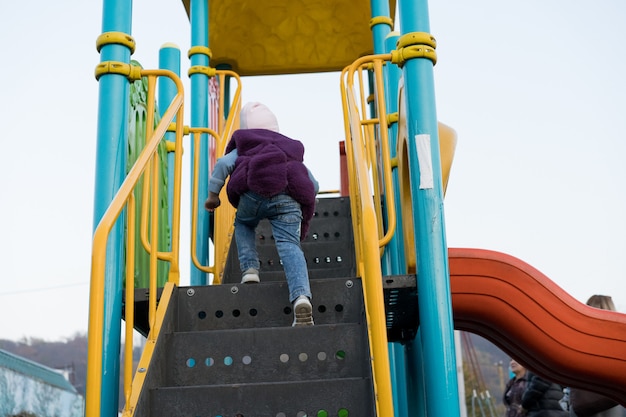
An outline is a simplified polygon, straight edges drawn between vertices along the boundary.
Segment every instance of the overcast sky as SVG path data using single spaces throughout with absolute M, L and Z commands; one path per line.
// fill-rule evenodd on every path
M 482 0 L 443 0 L 430 2 L 431 32 L 438 41 L 435 74 L 438 119 L 458 131 L 458 144 L 445 201 L 447 237 L 449 247 L 474 247 L 506 252 L 536 267 L 582 303 L 593 293 L 612 294 L 619 310 L 626 311 L 626 122 L 626 61 L 623 42 L 626 38 L 626 4 L 621 0 L 547 0 L 512 1 Z M 0 265 L 3 274 L 0 290 L 0 339 L 31 337 L 54 340 L 87 331 L 98 86 L 93 74 L 99 59 L 94 43 L 101 32 L 101 2 L 76 0 L 36 1 L 0 4 L 0 36 L 3 41 L 3 64 L 0 68 L 0 119 L 3 156 L 0 173 L 4 180 L 0 202 Z M 338 74 L 244 79 L 243 101 L 262 100 L 275 110 L 283 133 L 302 140 L 307 148 L 306 161 L 324 189 L 339 189 L 338 142 L 343 139 Z M 183 79 L 188 86 L 189 24 L 181 2 L 176 0 L 135 0 L 132 35 L 138 44 L 134 56 L 145 68 L 157 68 L 159 47 L 169 41 L 181 47 Z

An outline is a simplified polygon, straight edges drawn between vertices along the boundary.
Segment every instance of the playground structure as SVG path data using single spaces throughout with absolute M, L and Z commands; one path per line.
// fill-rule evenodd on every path
M 100 84 L 95 220 L 89 328 L 88 416 L 110 416 L 117 412 L 119 374 L 124 374 L 125 415 L 245 415 L 394 416 L 423 415 L 460 415 L 453 329 L 469 330 L 485 337 L 535 371 L 564 385 L 595 389 L 625 403 L 626 394 L 626 318 L 622 314 L 597 310 L 580 304 L 531 266 L 507 255 L 475 249 L 449 249 L 446 244 L 443 199 L 453 159 L 455 131 L 437 121 L 432 79 L 437 43 L 429 32 L 427 1 L 321 1 L 316 3 L 236 1 L 229 2 L 183 1 L 191 23 L 191 122 L 185 126 L 184 93 L 178 72 L 180 56 L 172 47 L 162 49 L 162 69 L 145 70 L 129 61 L 135 45 L 130 33 L 130 2 L 104 0 L 103 34 L 97 40 L 102 59 L 95 72 Z M 342 189 L 333 195 L 320 195 L 314 227 L 303 247 L 310 264 L 318 318 L 312 329 L 291 329 L 279 313 L 265 312 L 262 307 L 284 290 L 279 263 L 269 245 L 259 251 L 276 261 L 263 267 L 259 288 L 238 286 L 231 245 L 233 209 L 224 204 L 212 218 L 202 209 L 211 161 L 220 156 L 237 125 L 245 76 L 335 71 L 341 83 L 345 126 Z M 331 351 L 348 353 L 348 359 L 316 374 L 301 360 L 272 381 L 261 379 L 278 368 L 271 361 L 281 352 L 260 342 L 270 337 L 308 353 L 312 339 Z M 190 286 L 180 287 L 180 205 L 183 148 L 192 155 Z M 146 80 L 145 140 L 126 168 L 126 161 L 129 81 Z M 234 366 L 209 388 L 210 363 L 207 351 L 228 351 L 231 359 L 248 357 L 251 366 Z M 146 347 L 133 379 L 132 362 L 119 363 L 120 346 L 131 358 L 133 328 L 147 336 Z M 256 312 L 243 320 L 204 321 L 209 311 L 223 312 Z M 209 83 L 220 87 L 215 115 L 208 117 Z M 398 8 L 401 33 L 391 32 Z M 237 348 L 258 345 L 256 355 Z M 224 304 L 230 294 L 239 294 L 233 305 Z M 122 318 L 126 323 L 125 341 L 120 340 Z M 269 401 L 268 395 L 283 392 L 287 396 Z

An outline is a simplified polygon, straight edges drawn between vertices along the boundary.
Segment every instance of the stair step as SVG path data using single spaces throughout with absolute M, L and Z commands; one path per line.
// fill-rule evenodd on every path
M 293 314 L 288 298 L 288 290 L 286 282 L 262 282 L 257 284 L 228 284 L 209 286 L 182 287 L 178 289 L 177 330 L 182 332 L 249 328 L 282 327 L 290 327 L 293 321 Z M 313 315 L 316 325 L 347 323 L 359 323 L 364 321 L 364 312 L 362 286 L 360 278 L 334 278 L 332 279 L 310 280 L 312 293 Z
M 335 378 L 361 378 L 370 377 L 371 373 L 367 335 L 365 326 L 354 324 L 341 324 L 337 325 L 326 325 L 236 330 L 221 330 L 206 332 L 175 333 L 170 337 L 167 350 L 168 369 L 164 386 L 176 386 L 233 384 L 330 379 Z
M 356 275 L 356 266 L 349 197 L 336 197 L 334 198 L 317 198 L 315 215 L 311 221 L 307 237 L 301 244 L 307 264 L 310 279 L 323 279 L 350 276 Z M 260 276 L 262 281 L 285 281 L 283 269 L 275 245 L 269 220 L 262 220 L 256 230 L 256 246 L 261 264 Z M 239 283 L 241 272 L 239 266 L 235 239 L 233 238 L 224 272 L 223 283 Z
M 372 380 L 368 378 L 351 378 L 279 383 L 239 384 L 212 386 L 172 387 L 153 389 L 150 394 L 151 417 L 195 417 L 199 416 L 206 417 L 299 417 L 324 415 L 323 410 L 329 416 L 376 417 Z M 339 410 L 345 410 L 341 415 Z

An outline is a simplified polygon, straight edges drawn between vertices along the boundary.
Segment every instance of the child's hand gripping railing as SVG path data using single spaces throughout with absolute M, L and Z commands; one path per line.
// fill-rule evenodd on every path
M 126 255 L 125 282 L 125 334 L 124 395 L 126 400 L 125 415 L 132 415 L 132 406 L 136 401 L 143 381 L 139 373 L 131 389 L 132 374 L 134 310 L 135 208 L 135 193 L 140 178 L 145 178 L 144 187 L 150 187 L 150 203 L 149 211 L 142 212 L 142 222 L 149 222 L 152 241 L 143 243 L 150 256 L 149 321 L 150 330 L 141 364 L 149 361 L 160 327 L 156 303 L 157 285 L 157 260 L 169 261 L 169 277 L 162 293 L 160 305 L 166 306 L 174 286 L 179 283 L 179 246 L 183 118 L 184 95 L 181 81 L 173 72 L 165 70 L 139 70 L 140 77 L 148 77 L 146 144 L 94 231 L 92 255 L 88 343 L 88 366 L 85 416 L 93 417 L 100 416 L 102 385 L 105 279 L 105 271 L 107 267 L 107 250 L 109 237 L 122 212 L 126 212 L 128 229 L 125 239 Z M 174 174 L 170 252 L 158 252 L 159 174 L 159 163 L 158 148 L 168 128 L 175 118 L 175 141 L 169 148 L 174 151 Z M 155 91 L 157 77 L 167 77 L 175 83 L 177 92 L 158 125 L 154 129 Z
M 212 284 L 218 284 L 222 282 L 223 274 L 233 233 L 235 210 L 228 202 L 225 186 L 219 196 L 222 203 L 218 209 L 214 211 L 213 234 L 214 258 L 213 266 L 202 265 L 197 256 L 198 222 L 198 206 L 199 192 L 198 188 L 200 155 L 196 153 L 194 157 L 192 181 L 191 246 L 191 255 L 194 266 L 204 272 L 213 274 Z M 214 155 L 210 155 L 212 160 L 223 156 L 225 148 L 233 133 L 239 127 L 239 114 L 241 106 L 241 80 L 236 72 L 225 70 L 215 70 L 216 74 L 219 78 L 219 85 L 224 85 L 226 77 L 231 77 L 235 79 L 237 84 L 227 118 L 224 120 L 224 110 L 225 106 L 224 89 L 220 88 L 219 108 L 221 113 L 218 119 L 218 133 L 211 129 L 201 128 L 190 128 L 189 130 L 193 137 L 194 148 L 199 149 L 202 134 L 208 133 L 215 142 Z
M 391 54 L 361 57 L 342 72 L 341 84 L 346 142 L 346 148 L 352 216 L 357 266 L 357 275 L 363 278 L 367 319 L 369 324 L 378 415 L 385 416 L 393 416 L 393 402 L 388 355 L 386 320 L 380 259 L 383 247 L 390 241 L 396 224 L 395 206 L 391 176 L 391 164 L 389 148 L 387 119 L 383 78 L 383 64 L 391 59 Z M 375 86 L 374 100 L 375 117 L 366 118 L 368 102 L 364 89 L 363 71 L 373 70 Z M 386 199 L 387 225 L 387 232 L 384 231 L 383 211 L 381 206 L 383 190 Z M 356 75 L 359 81 L 359 94 L 356 93 L 354 84 Z

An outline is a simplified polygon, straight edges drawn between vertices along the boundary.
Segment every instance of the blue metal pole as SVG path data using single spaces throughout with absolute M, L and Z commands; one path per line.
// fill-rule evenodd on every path
M 200 153 L 200 160 L 198 188 L 198 204 L 197 208 L 198 218 L 198 230 L 191 232 L 197 234 L 198 238 L 197 245 L 197 259 L 206 266 L 208 257 L 209 225 L 209 214 L 204 208 L 204 203 L 208 195 L 208 178 L 209 174 L 208 161 L 208 150 L 207 135 L 203 135 L 200 146 L 196 150 L 193 144 L 191 150 L 191 161 L 193 161 L 193 156 L 196 152 Z M 201 73 L 195 73 L 190 76 L 191 84 L 191 127 L 208 127 L 208 76 Z M 190 0 L 191 46 L 208 47 L 208 0 Z M 207 285 L 207 280 L 206 274 L 195 267 L 192 262 L 190 268 L 190 285 Z M 191 59 L 191 66 L 209 66 L 209 56 L 202 54 L 192 54 Z
M 407 59 L 403 66 L 408 120 L 408 154 L 412 195 L 414 230 L 416 244 L 419 310 L 423 368 L 427 415 L 438 416 L 456 416 L 460 414 L 454 337 L 449 280 L 449 269 L 444 219 L 443 198 L 437 117 L 434 88 L 433 62 L 426 58 Z M 400 24 L 403 34 L 419 32 L 429 33 L 430 29 L 427 0 L 400 0 Z
M 105 74 L 99 78 L 99 91 L 96 165 L 94 199 L 94 231 L 122 183 L 126 173 L 128 129 L 129 82 L 124 75 Z M 107 399 L 101 402 L 100 415 L 104 417 L 116 417 L 118 409 L 120 368 L 119 364 L 124 261 L 123 248 L 124 215 L 122 215 L 112 230 L 107 248 L 107 262 L 105 276 L 102 382 L 101 399 Z M 131 33 L 132 0 L 103 0 L 102 33 L 113 32 Z M 128 46 L 112 43 L 101 46 L 101 62 L 114 61 L 129 63 L 131 52 Z
M 408 411 L 406 416 L 417 417 L 427 416 L 426 407 L 426 401 L 425 384 L 422 348 L 422 342 L 421 331 L 419 328 L 413 341 L 408 342 L 405 346 L 407 385 L 407 391 L 412 395 L 407 395 L 408 399 Z
M 382 22 L 378 22 L 372 26 L 374 54 L 381 54 L 385 52 L 385 40 L 387 36 L 391 31 L 391 25 Z M 389 23 L 394 24 L 391 21 L 390 15 L 389 2 L 386 0 L 372 0 L 370 1 L 372 13 L 372 18 L 378 18 L 380 17 L 389 19 Z
M 406 379 L 406 359 L 403 345 L 392 341 L 389 345 L 391 373 L 394 399 L 394 411 L 396 417 L 408 417 Z M 385 248 L 382 261 L 383 274 L 406 274 L 406 260 L 404 254 L 403 229 L 402 218 L 398 214 L 395 233 L 389 243 Z M 398 66 L 389 64 L 385 66 L 385 84 L 387 113 L 392 114 L 398 112 L 398 89 L 401 72 Z M 390 157 L 394 159 L 397 155 L 397 140 L 398 126 L 396 122 L 389 127 L 389 135 Z M 399 36 L 397 32 L 390 32 L 385 39 L 385 51 L 388 52 L 394 49 Z M 392 180 L 395 197 L 400 196 L 399 183 L 397 169 L 393 169 L 392 174 Z M 397 197 L 395 203 L 396 213 L 400 213 L 399 199 Z
M 173 72 L 180 77 L 181 56 L 179 46 L 169 43 L 163 45 L 159 52 L 159 68 L 169 70 Z M 177 93 L 177 90 L 174 81 L 162 76 L 159 80 L 158 98 L 159 110 L 161 117 L 162 117 L 168 106 Z M 172 225 L 172 209 L 173 195 L 174 173 L 174 169 L 168 169 L 168 208 L 168 224 Z M 168 167 L 174 167 L 174 154 L 171 152 L 167 155 Z M 165 136 L 165 140 L 170 141 L 175 141 L 175 132 L 168 132 Z
M 372 28 L 374 54 L 382 54 L 389 51 L 389 42 L 393 42 L 392 47 L 395 47 L 395 40 L 388 40 L 393 23 L 390 16 L 389 2 L 385 0 L 371 0 Z M 406 384 L 404 368 L 404 355 L 403 350 L 398 348 L 395 343 L 390 343 L 388 347 L 391 379 L 394 399 L 394 413 L 396 417 L 406 416 Z M 397 232 L 385 249 L 382 265 L 383 274 L 401 274 L 401 267 L 396 256 L 403 253 L 400 247 L 401 242 L 397 237 Z M 387 113 L 397 112 L 397 90 L 399 75 L 399 70 L 388 65 L 385 69 L 385 84 Z M 395 153 L 396 134 L 397 130 L 395 125 L 389 132 L 391 153 Z M 397 230 L 401 230 L 401 221 L 398 220 Z M 381 130 L 385 125 L 381 124 Z
M 389 344 L 389 352 L 394 401 L 394 413 L 396 417 L 407 417 L 410 415 L 408 411 L 408 398 L 407 383 L 406 360 L 406 355 L 402 344 L 393 342 Z
M 404 255 L 403 240 L 403 229 L 402 218 L 398 214 L 395 232 L 390 242 L 385 249 L 384 256 L 386 260 L 384 263 L 390 270 L 385 273 L 398 274 L 406 274 L 406 260 Z M 385 85 L 387 114 L 393 114 L 398 112 L 398 103 L 399 81 L 401 76 L 401 72 L 398 66 L 390 64 L 385 66 Z M 393 123 L 389 129 L 389 138 L 390 156 L 393 160 L 397 155 L 397 143 L 398 123 Z M 399 182 L 397 168 L 392 169 L 392 181 L 396 198 L 396 213 L 400 213 L 400 206 L 398 196 L 400 195 Z M 394 49 L 399 35 L 395 32 L 390 32 L 385 41 L 385 50 L 387 53 Z

